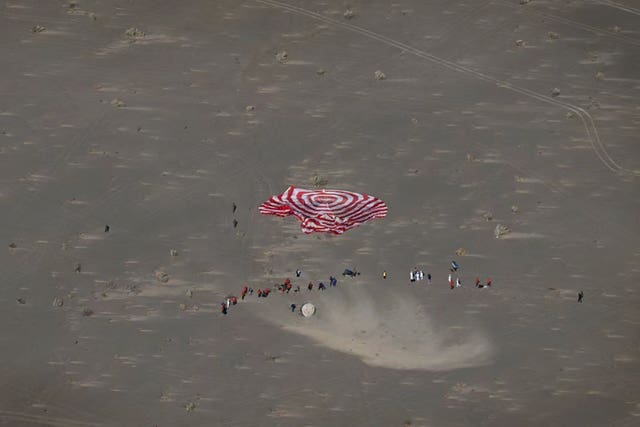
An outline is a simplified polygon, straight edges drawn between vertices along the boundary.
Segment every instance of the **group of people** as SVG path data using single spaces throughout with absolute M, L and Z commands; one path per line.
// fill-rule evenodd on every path
M 462 286 L 462 282 L 458 276 L 454 278 L 453 274 L 457 273 L 461 266 L 454 260 L 452 260 L 449 269 L 448 282 L 451 289 Z M 301 287 L 292 283 L 291 279 L 286 278 L 284 282 L 275 286 L 282 294 L 289 293 L 293 290 L 294 293 L 301 292 Z M 410 272 L 410 282 L 422 281 L 426 277 L 428 284 L 432 284 L 432 275 L 421 270 L 416 267 Z M 222 314 L 226 315 L 230 307 L 238 303 L 238 298 L 234 296 L 229 296 L 221 304 L 221 308 Z M 475 287 L 480 288 L 491 287 L 493 279 L 489 278 L 483 284 L 477 276 L 475 282 Z M 241 296 L 241 300 L 244 300 L 246 296 L 254 294 L 254 289 L 246 285 L 242 287 Z M 272 288 L 266 287 L 266 288 L 256 290 L 258 298 L 267 298 Z M 337 287 L 337 279 L 331 275 L 329 278 L 329 286 L 333 287 Z M 347 269 L 343 275 L 349 275 L 354 277 L 360 273 Z M 319 282 L 317 286 L 318 290 L 323 291 L 327 288 L 323 282 Z M 311 280 L 307 286 L 307 291 L 312 291 L 315 286 Z M 302 273 L 301 269 L 296 269 L 295 273 L 297 278 L 301 277 Z M 382 275 L 384 279 L 387 279 L 387 271 L 385 270 Z M 295 311 L 296 305 L 291 303 L 291 310 Z
M 453 274 L 457 273 L 460 268 L 460 266 L 456 260 L 452 260 L 450 265 L 448 278 L 448 282 L 451 289 L 462 287 L 463 283 L 459 277 L 454 278 Z M 421 270 L 416 267 L 410 271 L 410 282 L 422 281 L 425 277 L 425 273 Z M 477 276 L 475 280 L 475 287 L 480 288 L 490 287 L 492 283 L 492 279 L 489 277 L 485 283 L 481 283 L 480 279 Z M 432 275 L 427 272 L 426 277 L 429 285 L 432 283 Z M 386 269 L 383 273 L 383 278 L 386 279 L 388 275 Z
M 276 285 L 276 287 L 282 294 L 289 293 L 293 290 L 294 293 L 301 292 L 301 288 L 298 284 L 294 286 L 290 278 L 286 278 L 283 283 Z M 226 315 L 232 305 L 236 305 L 238 302 L 238 298 L 234 296 L 228 296 L 221 304 L 221 310 L 222 314 Z M 240 294 L 241 295 L 240 299 L 243 300 L 249 295 L 250 296 L 254 294 L 254 289 L 244 284 Z M 259 289 L 255 292 L 259 298 L 267 298 L 272 289 L 268 287 L 263 289 Z M 336 287 L 338 282 L 337 278 L 333 276 L 329 276 L 329 286 Z M 318 290 L 323 291 L 328 287 L 323 282 L 319 282 L 317 286 Z M 315 286 L 312 280 L 307 285 L 307 291 L 312 291 Z M 302 271 L 298 269 L 296 271 L 296 277 L 301 277 Z
M 418 270 L 416 266 L 410 273 L 410 281 L 413 282 L 420 281 L 424 280 L 425 276 L 424 271 L 420 270 Z M 429 284 L 431 284 L 432 275 L 429 272 L 426 276 Z

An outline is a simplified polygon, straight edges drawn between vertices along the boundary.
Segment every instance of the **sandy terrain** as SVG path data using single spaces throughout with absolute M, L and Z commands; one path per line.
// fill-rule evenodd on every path
M 0 243 L 2 330 L 0 334 L 0 426 L 107 426 L 630 426 L 640 424 L 640 247 L 640 145 L 640 6 L 635 1 L 401 0 L 396 2 L 313 0 L 58 1 L 7 0 L 0 7 Z M 302 234 L 296 219 L 259 216 L 256 206 L 291 185 L 345 189 L 374 195 L 388 202 L 389 215 L 339 236 Z M 289 276 L 304 289 L 299 293 L 247 299 L 222 316 L 218 304 L 247 283 L 256 288 L 276 285 Z M 458 259 L 463 287 L 450 291 L 446 278 L 451 259 Z M 305 320 L 288 307 L 308 301 L 318 305 L 318 315 Z M 326 281 L 338 274 L 338 287 L 307 292 L 307 281 Z M 432 284 L 407 280 L 414 266 L 434 275 Z M 494 279 L 491 289 L 474 289 L 474 277 Z M 346 266 L 363 271 L 355 280 L 339 275 Z M 498 239 L 493 234 L 498 223 L 512 231 Z

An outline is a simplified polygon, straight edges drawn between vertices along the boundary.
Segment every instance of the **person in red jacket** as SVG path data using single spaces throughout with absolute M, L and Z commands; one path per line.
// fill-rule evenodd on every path
M 259 298 L 262 297 L 262 290 L 260 289 L 258 289 L 257 293 Z
M 243 301 L 248 291 L 248 286 L 244 285 L 246 286 L 243 286 L 241 296 L 241 298 Z
M 492 283 L 492 279 L 490 278 L 488 278 L 486 285 L 488 287 L 490 287 Z

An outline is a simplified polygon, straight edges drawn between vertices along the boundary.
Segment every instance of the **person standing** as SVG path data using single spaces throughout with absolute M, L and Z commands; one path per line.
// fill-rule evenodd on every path
M 584 294 L 582 290 L 578 293 L 578 303 L 582 303 L 583 302 Z
M 383 279 L 387 279 L 387 272 L 388 271 L 384 270 L 382 275 L 383 277 Z
M 427 276 L 428 284 L 431 285 L 432 281 L 432 277 L 430 273 L 428 273 Z
M 295 312 L 296 306 L 295 302 L 294 304 L 293 302 L 290 306 L 291 310 L 291 312 Z
M 310 281 L 307 287 L 310 292 L 313 288 L 313 283 Z
M 490 278 L 489 277 L 486 283 L 486 286 L 489 287 L 492 285 L 492 279 Z
M 301 275 L 301 271 L 300 269 L 296 269 L 296 277 L 300 277 Z

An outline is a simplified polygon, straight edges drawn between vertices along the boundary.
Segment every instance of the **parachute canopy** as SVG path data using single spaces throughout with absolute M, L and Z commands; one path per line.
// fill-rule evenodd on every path
M 348 230 L 373 219 L 386 217 L 388 209 L 383 201 L 370 195 L 338 190 L 306 190 L 291 186 L 281 195 L 273 196 L 259 207 L 259 212 L 266 215 L 274 215 L 284 217 L 292 215 L 300 220 L 302 231 L 307 234 L 315 232 L 327 232 L 335 234 L 341 234 Z

